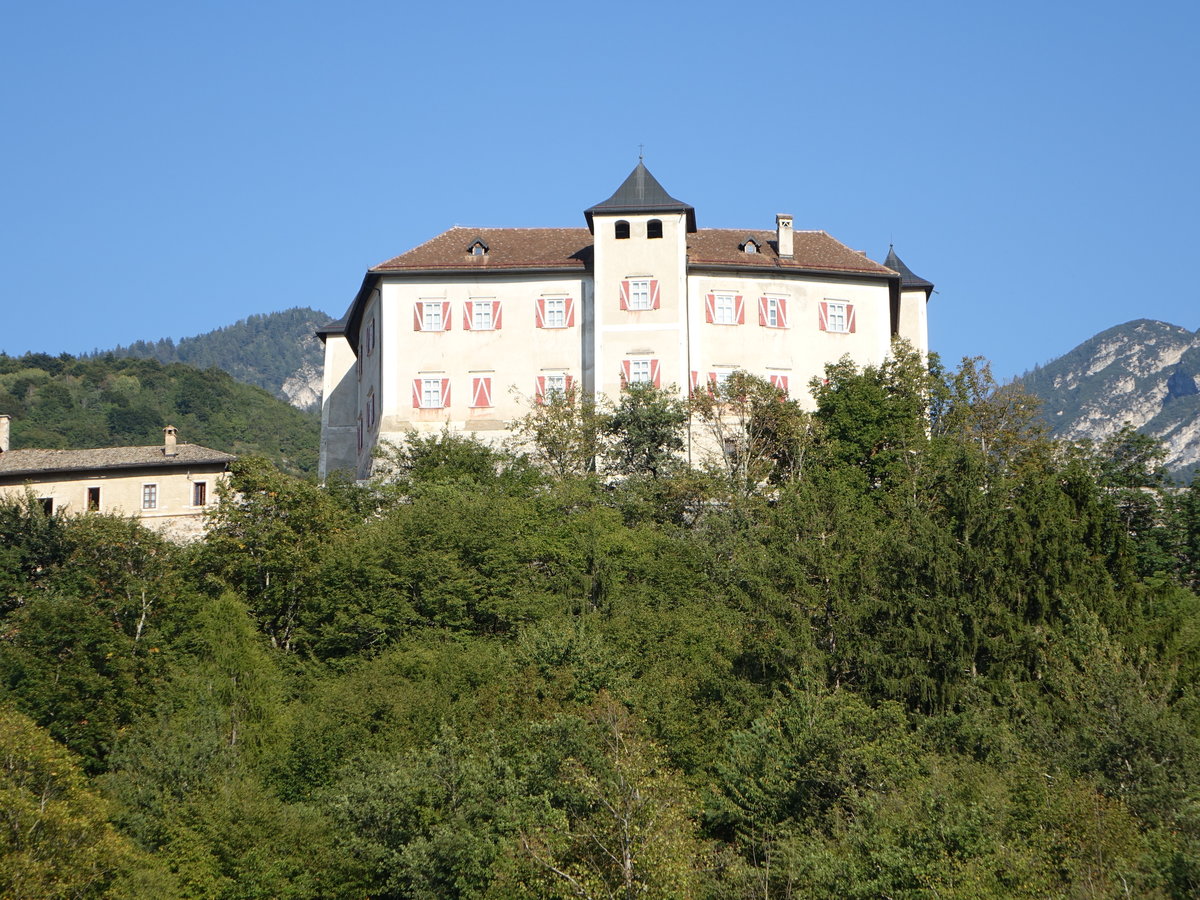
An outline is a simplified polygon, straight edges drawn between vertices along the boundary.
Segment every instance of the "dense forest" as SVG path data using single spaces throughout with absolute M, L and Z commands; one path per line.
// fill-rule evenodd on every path
M 88 360 L 36 353 L 13 357 L 0 354 L 0 413 L 12 416 L 12 447 L 53 449 L 156 444 L 162 441 L 162 428 L 169 424 L 178 427 L 181 440 L 232 453 L 267 456 L 283 470 L 295 474 L 316 472 L 320 418 L 297 410 L 263 390 L 241 383 L 219 369 L 200 370 L 183 364 L 165 364 L 152 360 L 106 356 Z
M 1183 490 L 1165 483 L 1157 444 L 1129 430 L 1096 447 L 1047 440 L 1028 397 L 996 386 L 978 361 L 949 372 L 902 350 L 880 368 L 830 365 L 810 414 L 769 385 L 741 373 L 684 403 L 639 385 L 599 407 L 558 394 L 516 424 L 525 452 L 496 449 L 454 433 L 416 438 L 387 454 L 373 483 L 317 485 L 282 474 L 265 459 L 242 458 L 204 541 L 172 547 L 129 521 L 96 515 L 47 519 L 34 504 L 0 506 L 0 896 L 10 897 L 351 898 L 1195 898 L 1200 892 L 1200 480 Z M 680 460 L 688 417 L 725 452 L 689 467 Z
M 288 378 L 306 365 L 319 371 L 323 363 L 323 348 L 314 331 L 331 319 L 327 314 L 307 307 L 300 307 L 267 314 L 252 315 L 234 324 L 199 335 L 184 338 L 176 342 L 168 338 L 151 341 L 141 340 L 109 350 L 96 350 L 89 358 L 97 359 L 109 356 L 152 359 L 165 364 L 180 363 L 202 369 L 218 368 L 229 373 L 238 381 L 261 387 L 277 396 L 281 396 L 281 387 Z

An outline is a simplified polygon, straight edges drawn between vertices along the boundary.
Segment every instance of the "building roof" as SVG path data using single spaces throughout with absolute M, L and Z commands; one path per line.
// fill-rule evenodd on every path
M 373 267 L 370 272 L 383 274 L 407 270 L 445 270 L 482 271 L 509 269 L 555 269 L 584 271 L 591 267 L 592 237 L 586 228 L 476 228 L 456 226 L 409 251 Z M 469 249 L 477 241 L 483 242 L 488 250 L 476 256 Z
M 593 213 L 610 214 L 664 212 L 686 212 L 689 233 L 696 231 L 695 211 L 693 207 L 670 196 L 639 159 L 638 164 L 614 194 L 608 199 L 585 210 L 589 232 L 594 230 Z
M 85 449 L 17 449 L 0 453 L 0 477 L 45 475 L 62 472 L 77 472 L 93 470 L 158 467 L 165 468 L 223 464 L 231 462 L 237 457 L 230 454 L 193 444 L 178 443 L 175 456 L 165 456 L 163 445 Z
M 590 269 L 593 247 L 591 234 L 583 228 L 473 228 L 455 227 L 411 250 L 371 269 L 372 273 L 383 274 L 433 270 L 469 272 L 541 269 L 585 271 Z M 791 259 L 778 257 L 775 231 L 749 231 L 742 229 L 703 229 L 687 236 L 688 265 L 715 265 L 765 269 L 787 269 L 836 271 L 891 276 L 895 273 L 822 231 L 798 231 L 793 234 L 794 250 Z M 477 239 L 487 243 L 488 253 L 472 256 L 467 250 Z M 748 239 L 754 239 L 759 252 L 746 254 L 742 248 Z M 325 332 L 346 327 L 344 320 L 325 326 Z
M 839 272 L 894 277 L 893 270 L 869 259 L 864 253 L 852 249 L 823 231 L 793 231 L 793 254 L 789 259 L 778 256 L 777 235 L 775 231 L 752 231 L 728 229 L 704 229 L 688 236 L 687 244 L 689 268 L 711 266 L 765 269 Z M 750 238 L 757 244 L 757 252 L 747 253 L 742 249 Z
M 893 246 L 889 244 L 889 251 L 884 264 L 901 275 L 901 285 L 902 289 L 924 290 L 928 293 L 933 291 L 934 284 L 918 276 L 907 267 L 895 252 Z

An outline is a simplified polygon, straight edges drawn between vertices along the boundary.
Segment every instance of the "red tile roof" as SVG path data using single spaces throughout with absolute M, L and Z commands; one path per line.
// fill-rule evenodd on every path
M 416 270 L 491 271 L 514 269 L 559 269 L 585 271 L 591 267 L 593 238 L 586 228 L 477 228 L 455 227 L 409 251 L 373 267 L 371 273 L 384 274 Z M 894 271 L 873 261 L 822 231 L 794 231 L 794 251 L 792 259 L 781 259 L 776 252 L 775 231 L 753 231 L 726 229 L 703 229 L 687 236 L 689 265 L 733 266 L 754 269 L 808 269 L 860 273 L 883 276 L 894 275 Z M 467 250 L 478 239 L 488 246 L 488 253 L 472 256 Z M 753 238 L 759 247 L 758 253 L 746 253 L 740 248 L 747 238 Z

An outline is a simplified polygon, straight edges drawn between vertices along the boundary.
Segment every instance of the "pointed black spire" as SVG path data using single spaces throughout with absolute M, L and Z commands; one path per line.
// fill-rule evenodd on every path
M 893 245 L 890 244 L 888 254 L 884 262 L 885 266 L 892 269 L 901 275 L 901 289 L 923 290 L 928 294 L 934 290 L 934 284 L 916 275 L 895 253 Z
M 594 231 L 593 214 L 598 212 L 605 214 L 668 212 L 686 212 L 689 232 L 696 232 L 695 212 L 693 207 L 670 196 L 644 165 L 640 158 L 638 164 L 618 189 L 609 199 L 586 210 L 585 215 L 589 229 Z

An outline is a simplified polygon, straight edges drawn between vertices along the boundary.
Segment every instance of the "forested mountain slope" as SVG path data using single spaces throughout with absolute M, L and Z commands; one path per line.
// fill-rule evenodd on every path
M 1103 441 L 1127 424 L 1164 442 L 1167 452 L 1167 468 L 1180 480 L 1190 480 L 1193 471 L 1200 466 L 1200 333 L 1162 322 L 1140 319 L 1101 332 L 1061 357 L 1024 375 L 1018 382 L 1044 401 L 1044 419 L 1057 437 Z
M 107 351 L 96 351 L 92 358 L 109 354 L 120 357 L 149 358 L 164 363 L 182 363 L 201 369 L 216 367 L 227 372 L 239 381 L 261 387 L 301 409 L 314 410 L 320 401 L 323 348 L 313 332 L 331 318 L 324 313 L 310 308 L 295 308 L 284 311 L 251 316 L 232 325 L 175 342 L 168 338 L 155 341 L 139 341 Z
M 367 486 L 306 483 L 249 457 L 234 464 L 234 488 L 203 542 L 174 548 L 131 522 L 95 515 L 47 519 L 38 507 L 0 506 L 0 897 L 163 897 L 214 900 L 685 898 L 850 900 L 1111 897 L 1194 900 L 1200 886 L 1200 487 L 1167 491 L 1137 436 L 1072 450 L 1044 438 L 1022 394 L 998 389 L 974 366 L 929 379 L 914 354 L 874 369 L 830 366 L 812 415 L 768 384 L 739 375 L 696 398 L 691 413 L 732 451 L 693 470 L 672 457 L 686 413 L 673 396 L 637 385 L 600 410 L 567 393 L 533 409 L 518 428 L 535 442 L 522 458 L 449 434 L 417 440 L 391 457 L 388 476 Z M 594 475 L 596 454 L 620 481 Z
M 316 472 L 320 422 L 314 414 L 301 412 L 263 390 L 237 381 L 219 369 L 200 370 L 190 366 L 145 359 L 105 357 L 86 359 L 30 354 L 20 357 L 0 356 L 0 412 L 12 415 L 12 448 L 80 448 L 161 443 L 163 426 L 170 424 L 178 427 L 181 440 L 236 454 L 265 455 L 283 469 L 295 473 Z

